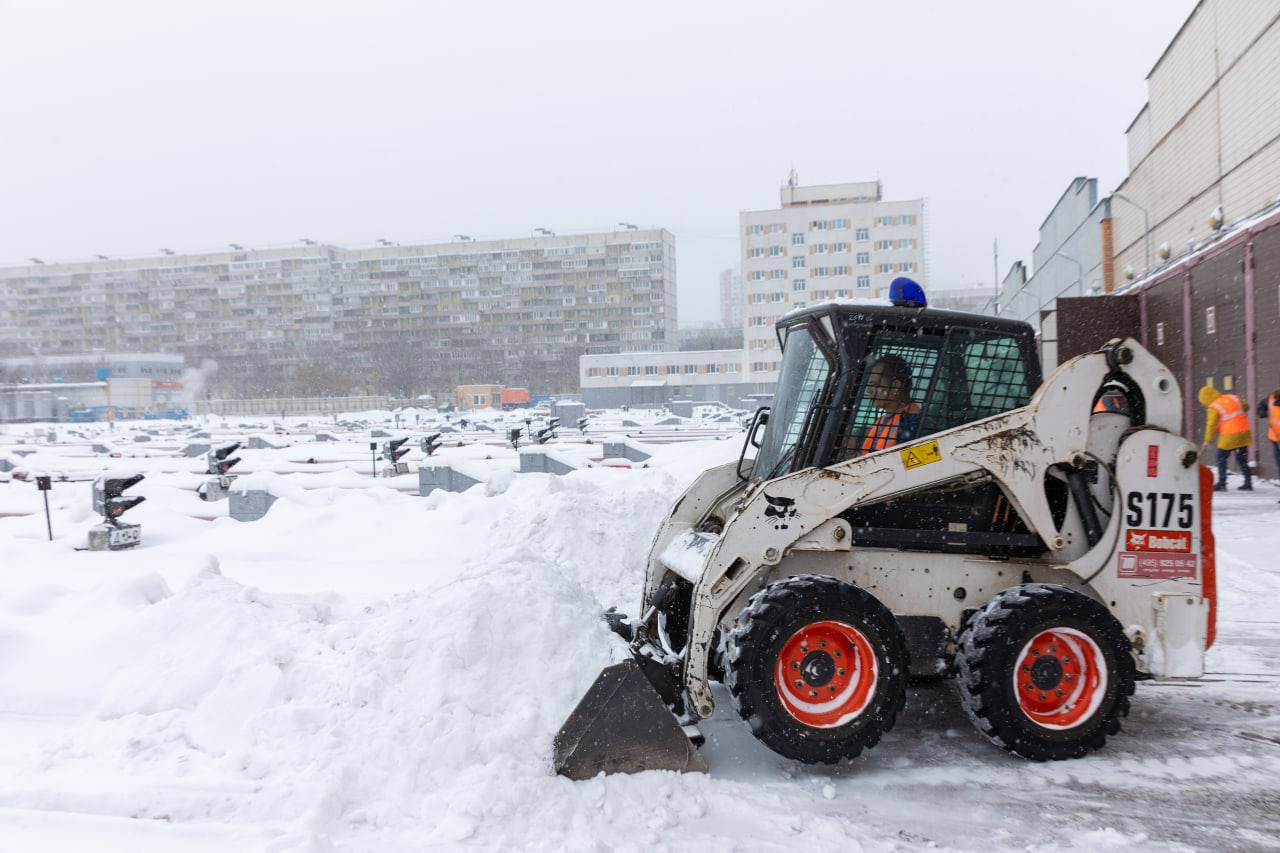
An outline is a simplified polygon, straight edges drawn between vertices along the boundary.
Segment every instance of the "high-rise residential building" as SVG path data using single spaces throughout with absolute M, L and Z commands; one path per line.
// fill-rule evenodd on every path
M 262 395 L 315 391 L 442 391 L 466 383 L 487 382 L 528 387 L 536 392 L 565 392 L 577 387 L 578 357 L 584 354 L 667 350 L 677 331 L 674 236 L 663 228 L 496 240 L 384 246 L 355 250 L 319 245 L 26 266 L 0 270 L 0 356 L 94 351 L 98 348 L 180 353 L 193 363 L 215 358 L 219 394 Z
M 731 328 L 742 328 L 744 320 L 744 309 L 745 305 L 742 273 L 736 269 L 724 269 L 720 275 L 720 281 L 719 300 L 721 325 Z
M 793 179 L 782 188 L 780 209 L 742 211 L 740 218 L 744 297 L 744 335 L 746 380 L 768 387 L 776 381 L 780 352 L 774 327 L 779 316 L 806 304 L 833 299 L 884 296 L 893 277 L 907 275 L 927 286 L 924 199 L 884 201 L 880 181 L 801 186 Z

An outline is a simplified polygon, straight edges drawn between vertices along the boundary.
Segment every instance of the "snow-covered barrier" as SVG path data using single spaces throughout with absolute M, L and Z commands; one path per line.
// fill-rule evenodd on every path
M 646 448 L 638 443 L 628 439 L 620 441 L 604 441 L 603 446 L 603 458 L 607 459 L 618 458 L 624 458 L 633 462 L 644 462 L 651 458 L 651 452 Z
M 454 469 L 452 465 L 445 463 L 439 463 L 428 465 L 424 464 L 419 469 L 419 495 L 424 497 L 437 490 L 452 492 L 462 492 L 482 482 L 480 479 L 474 478 Z
M 211 445 L 207 443 L 190 443 L 183 449 L 183 456 L 189 458 L 194 458 L 203 456 L 210 450 Z M 99 452 L 107 452 L 105 449 Z
M 532 447 L 519 450 L 520 473 L 546 473 L 558 475 L 564 475 L 583 467 L 580 461 L 569 457 L 553 449 L 542 447 Z
M 265 489 L 232 490 L 229 495 L 229 506 L 228 511 L 231 518 L 244 522 L 262 519 L 278 498 Z

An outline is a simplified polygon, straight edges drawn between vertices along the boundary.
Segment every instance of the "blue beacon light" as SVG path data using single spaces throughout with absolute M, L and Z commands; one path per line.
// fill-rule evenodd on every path
M 895 307 L 927 307 L 927 301 L 924 290 L 920 284 L 908 277 L 898 277 L 891 282 L 889 290 L 889 300 Z

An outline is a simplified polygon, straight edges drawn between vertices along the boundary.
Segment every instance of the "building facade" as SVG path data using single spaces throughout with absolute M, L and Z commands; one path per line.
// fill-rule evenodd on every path
M 1057 299 L 1108 292 L 1114 288 L 1113 268 L 1107 246 L 1111 238 L 1111 198 L 1098 199 L 1097 179 L 1078 176 L 1071 182 L 1040 225 L 1039 238 L 1032 255 L 1032 271 L 1029 275 L 1022 261 L 1016 261 L 1003 281 L 999 298 L 999 315 L 1032 323 L 1040 337 L 1042 362 L 1047 370 L 1057 365 L 1055 314 Z
M 1246 223 L 1220 233 L 1193 252 L 1139 280 L 1120 287 L 1115 294 L 1092 298 L 1065 299 L 1059 308 L 1059 348 L 1063 359 L 1096 349 L 1113 337 L 1133 337 L 1151 351 L 1173 374 L 1183 395 L 1183 434 L 1197 443 L 1204 427 L 1206 410 L 1197 400 L 1198 389 L 1205 384 L 1238 395 L 1250 405 L 1249 417 L 1254 441 L 1248 452 L 1256 468 L 1267 478 L 1280 477 L 1267 431 L 1265 411 L 1257 405 L 1280 386 L 1280 206 L 1279 202 Z M 1213 447 L 1200 456 L 1204 464 L 1214 464 Z
M 884 201 L 880 181 L 802 186 L 793 177 L 782 189 L 779 209 L 744 211 L 740 214 L 743 287 L 746 301 L 744 321 L 745 375 L 748 382 L 756 383 L 761 391 L 771 391 L 781 355 L 775 331 L 776 320 L 790 310 L 830 299 L 886 296 L 889 284 L 895 276 L 908 275 L 927 287 L 925 232 L 925 207 L 923 199 Z
M 1280 195 L 1280 6 L 1273 0 L 1200 0 L 1147 77 L 1148 101 L 1126 131 L 1130 173 L 1113 196 L 1115 270 L 1122 278 L 1139 278 L 1165 261 L 1185 254 L 1213 235 L 1221 224 L 1232 224 L 1264 208 Z
M 580 384 L 583 403 L 590 407 L 644 406 L 659 407 L 674 399 L 701 401 L 717 400 L 737 407 L 742 398 L 755 391 L 755 386 L 744 381 L 743 365 L 744 351 L 740 349 L 725 350 L 677 351 L 661 353 L 628 353 L 583 356 L 580 361 Z
M 389 391 L 406 396 L 480 381 L 523 386 L 545 394 L 575 387 L 580 354 L 664 350 L 677 330 L 675 239 L 665 228 L 497 240 L 385 246 L 353 250 L 327 245 L 28 266 L 0 270 L 0 355 L 88 351 L 98 347 L 178 352 L 194 364 L 211 357 L 219 363 L 216 391 L 224 396 L 265 396 L 293 392 Z
M 719 301 L 721 326 L 738 329 L 743 328 L 745 302 L 744 297 L 743 280 L 741 272 L 736 269 L 724 269 L 720 275 Z

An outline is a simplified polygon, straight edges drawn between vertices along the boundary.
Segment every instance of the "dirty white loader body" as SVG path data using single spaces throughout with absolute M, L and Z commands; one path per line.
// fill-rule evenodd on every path
M 686 728 L 715 710 L 710 680 L 723 680 L 758 737 L 784 756 L 822 762 L 851 758 L 889 730 L 905 696 L 905 677 L 958 675 L 963 704 L 983 734 L 1012 752 L 1034 759 L 1071 758 L 1100 747 L 1126 713 L 1134 679 L 1198 678 L 1214 631 L 1214 550 L 1209 518 L 1210 478 L 1193 444 L 1179 436 L 1182 397 L 1173 375 L 1134 340 L 1118 341 L 1064 363 L 1041 384 L 1034 357 L 979 322 L 944 391 L 941 377 L 922 393 L 925 416 L 987 363 L 988 350 L 1009 360 L 1001 375 L 1036 389 L 1028 402 L 1007 411 L 873 450 L 852 424 L 871 360 L 908 352 L 933 321 L 946 331 L 930 366 L 939 378 L 946 372 L 956 315 L 922 310 L 904 320 L 899 309 L 844 309 L 846 321 L 872 329 L 861 339 L 826 318 L 808 311 L 806 335 L 853 347 L 841 368 L 796 370 L 814 393 L 789 395 L 786 354 L 777 399 L 804 404 L 767 421 L 794 439 L 789 461 L 777 434 L 757 443 L 757 422 L 747 440 L 761 449 L 755 458 L 706 470 L 682 495 L 654 538 L 639 619 L 615 621 L 645 675 Z M 636 729 L 649 734 L 662 726 L 650 717 L 629 729 L 589 694 L 556 740 L 559 771 L 579 779 L 600 770 L 705 769 L 695 751 L 646 751 Z M 1106 411 L 1098 401 L 1104 388 L 1123 390 L 1126 411 Z M 971 381 L 959 417 L 975 410 Z M 628 733 L 620 743 L 601 736 L 602 728 Z M 901 344 L 879 344 L 890 331 Z

